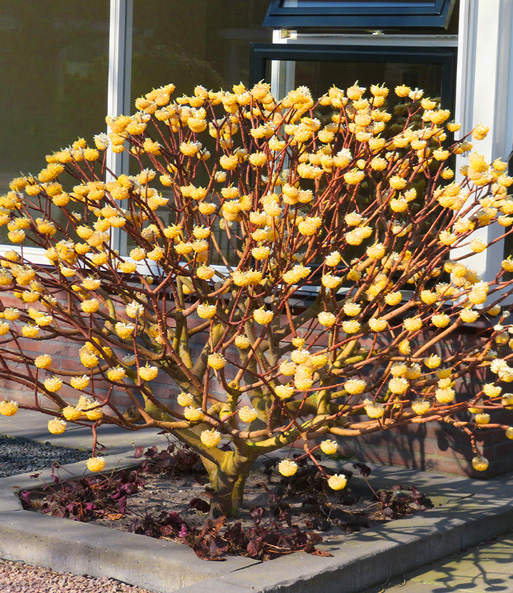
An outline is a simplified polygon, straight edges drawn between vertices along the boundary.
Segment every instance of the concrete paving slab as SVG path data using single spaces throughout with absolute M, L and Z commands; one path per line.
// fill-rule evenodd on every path
M 40 413 L 23 410 L 14 416 L 8 417 L 0 417 L 0 434 L 11 436 L 28 438 L 40 442 L 48 442 L 55 445 L 86 450 L 91 450 L 94 443 L 91 428 L 75 426 L 69 423 L 65 432 L 60 435 L 52 435 L 47 428 L 47 424 L 50 417 Z M 111 454 L 116 454 L 142 446 L 146 448 L 156 444 L 160 447 L 168 446 L 165 435 L 158 434 L 160 429 L 152 429 L 137 431 L 128 431 L 114 425 L 100 425 L 97 429 L 99 451 Z
M 513 533 L 510 532 L 494 541 L 479 545 L 456 556 L 453 556 L 407 574 L 391 583 L 385 583 L 381 586 L 368 589 L 364 593 L 380 593 L 384 591 L 388 593 L 423 593 L 428 591 L 432 593 L 455 593 L 459 592 L 486 593 L 511 593 L 513 589 Z

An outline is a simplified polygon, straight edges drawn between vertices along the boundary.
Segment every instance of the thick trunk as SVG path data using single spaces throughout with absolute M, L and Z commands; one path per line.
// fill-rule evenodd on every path
M 226 516 L 236 516 L 243 501 L 244 489 L 246 480 L 253 466 L 255 459 L 254 457 L 246 457 L 237 452 L 228 451 L 220 463 L 215 463 L 203 457 L 201 458 L 208 472 L 212 491 L 212 507 L 216 507 Z

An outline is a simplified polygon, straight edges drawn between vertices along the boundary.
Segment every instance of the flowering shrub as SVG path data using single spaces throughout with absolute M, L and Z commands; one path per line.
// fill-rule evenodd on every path
M 0 327 L 0 376 L 32 388 L 34 402 L 18 406 L 51 414 L 50 432 L 63 432 L 66 421 L 94 426 L 108 422 L 134 431 L 154 426 L 171 432 L 202 455 L 219 508 L 228 513 L 241 502 L 245 478 L 258 456 L 301 442 L 307 457 L 319 448 L 328 455 L 338 451 L 333 437 L 348 437 L 409 424 L 443 420 L 466 431 L 476 452 L 475 469 L 486 469 L 487 461 L 478 453 L 474 438 L 476 430 L 500 430 L 513 439 L 513 428 L 491 421 L 490 411 L 513 407 L 513 394 L 502 392 L 513 379 L 512 345 L 499 303 L 511 291 L 513 262 L 506 258 L 495 281 L 485 283 L 469 265 L 468 258 L 489 248 L 474 231 L 493 223 L 511 232 L 513 201 L 506 194 L 512 182 L 502 161 L 487 162 L 471 145 L 488 132 L 482 125 L 463 137 L 447 110 L 404 85 L 394 89 L 401 103 L 388 113 L 386 87 L 331 89 L 316 102 L 304 86 L 277 101 L 263 82 L 248 90 L 240 84 L 230 92 L 210 92 L 198 86 L 193 96 L 171 99 L 174 85 L 156 89 L 136 101 L 136 115 L 106 118 L 111 132 L 94 137 L 94 147 L 82 139 L 47 157 L 47 165 L 38 175 L 15 178 L 0 202 L 0 220 L 16 248 L 1 256 L 0 289 L 5 296 Z M 80 347 L 75 370 L 61 369 L 49 353 L 31 356 L 27 341 L 45 342 L 59 338 Z M 471 397 L 456 398 L 457 383 L 485 368 L 494 378 Z M 106 168 L 107 147 L 117 153 L 127 151 L 137 174 L 115 176 Z M 446 340 L 461 327 L 473 325 L 471 337 L 449 352 Z M 32 264 L 23 245 L 43 247 L 49 265 Z M 469 152 L 461 183 L 454 180 L 454 155 Z M 297 471 L 297 462 L 284 458 L 279 469 L 288 477 Z M 131 409 L 119 408 L 111 394 L 124 392 Z M 127 252 L 114 250 L 113 234 L 126 238 Z M 346 477 L 326 476 L 334 490 L 345 487 Z M 177 397 L 156 389 L 163 376 Z M 16 403 L 1 402 L 0 413 L 16 413 Z M 93 459 L 89 468 L 100 470 L 104 460 Z

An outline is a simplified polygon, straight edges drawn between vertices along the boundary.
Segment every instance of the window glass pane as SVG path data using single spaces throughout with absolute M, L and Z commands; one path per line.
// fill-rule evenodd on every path
M 46 164 L 45 155 L 67 146 L 80 136 L 91 142 L 94 134 L 104 131 L 107 100 L 107 83 L 109 28 L 109 0 L 88 0 L 87 6 L 76 0 L 34 0 L 29 4 L 15 0 L 0 0 L 0 7 L 0 119 L 0 192 L 5 193 L 11 180 L 21 174 L 37 174 Z M 6 226 L 0 228 L 0 243 L 6 243 Z
M 272 33 L 262 27 L 268 4 L 267 0 L 189 0 L 152 0 L 150 11 L 146 0 L 134 0 L 133 56 L 132 65 L 132 99 L 156 87 L 172 82 L 176 85 L 178 94 L 191 93 L 196 85 L 200 84 L 209 89 L 229 88 L 240 82 L 247 83 L 249 79 L 249 65 L 250 43 L 256 41 L 271 42 Z
M 34 0 L 28 4 L 17 0 L 1 0 L 0 5 L 0 80 L 2 91 L 0 95 L 0 191 L 5 191 L 9 181 L 21 173 L 37 173 L 45 164 L 45 155 L 71 143 L 80 135 L 91 141 L 93 134 L 104 131 L 107 99 L 107 83 L 109 16 L 109 0 L 88 0 L 87 7 L 77 0 Z
M 357 82 L 361 86 L 368 87 L 372 84 L 384 84 L 390 89 L 394 89 L 398 85 L 404 84 L 413 88 L 423 89 L 427 97 L 436 98 L 440 97 L 442 75 L 442 64 L 388 63 L 364 62 L 324 62 L 296 61 L 295 66 L 295 76 L 294 87 L 304 85 L 309 87 L 314 97 L 321 97 L 333 84 L 343 89 L 347 88 Z M 394 102 L 398 103 L 402 100 L 393 93 L 389 93 L 388 106 Z
M 155 88 L 172 82 L 177 86 L 173 97 L 193 93 L 195 86 L 201 85 L 210 90 L 231 89 L 234 84 L 243 83 L 249 85 L 250 42 L 270 42 L 273 34 L 261 26 L 268 6 L 268 0 L 190 0 L 183 2 L 176 0 L 152 0 L 152 10 L 148 12 L 148 4 L 143 0 L 134 0 L 133 56 L 132 61 L 132 105 L 136 98 Z M 214 227 L 213 232 L 218 240 L 219 247 L 230 261 L 236 257 L 235 252 L 228 244 L 225 233 Z M 164 208 L 158 211 L 165 225 L 173 223 L 170 208 Z M 200 139 L 212 153 L 215 149 L 215 141 L 205 132 Z M 208 186 L 208 180 L 199 173 L 195 178 L 195 185 Z M 141 166 L 132 159 L 131 173 L 137 173 Z M 159 190 L 166 197 L 173 193 L 160 186 Z M 213 255 L 211 262 L 222 264 L 222 258 Z M 127 236 L 128 251 L 134 246 L 133 240 Z M 149 160 L 146 165 L 151 168 Z

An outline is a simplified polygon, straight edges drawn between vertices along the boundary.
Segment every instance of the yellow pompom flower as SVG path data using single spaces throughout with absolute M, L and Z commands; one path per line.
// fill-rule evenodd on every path
M 483 392 L 489 397 L 497 397 L 501 394 L 502 390 L 502 388 L 492 383 L 488 383 L 483 385 Z
M 489 127 L 485 126 L 481 124 L 478 124 L 472 131 L 472 137 L 477 140 L 483 140 L 487 135 L 489 131 Z
M 210 280 L 215 274 L 215 270 L 212 268 L 208 266 L 201 266 L 197 268 L 196 273 L 197 277 L 203 280 Z
M 298 224 L 298 229 L 301 234 L 305 236 L 312 236 L 316 234 L 322 223 L 322 219 L 319 217 L 307 217 Z
M 473 468 L 477 471 L 484 471 L 488 468 L 489 464 L 489 460 L 482 456 L 475 456 L 472 460 L 472 464 Z
M 226 170 L 231 170 L 235 169 L 238 163 L 238 159 L 237 156 L 233 155 L 224 155 L 220 158 L 219 162 L 222 168 Z
M 455 393 L 453 389 L 449 387 L 444 388 L 438 388 L 435 393 L 435 396 L 438 402 L 442 404 L 449 404 L 453 401 L 455 397 Z
M 513 394 L 509 393 L 504 393 L 502 400 L 501 398 L 501 403 L 504 407 L 504 408 L 508 410 L 512 410 L 513 408 Z
M 317 317 L 320 324 L 321 325 L 325 327 L 331 327 L 335 324 L 336 320 L 336 316 L 332 313 L 328 312 L 320 312 Z
M 236 347 L 243 350 L 249 348 L 251 345 L 251 341 L 247 336 L 243 335 L 237 335 L 234 341 Z
M 374 402 L 371 400 L 365 400 L 364 405 L 364 409 L 368 417 L 372 419 L 377 419 L 383 417 L 385 412 L 385 406 L 382 404 Z
M 115 331 L 117 335 L 123 339 L 129 339 L 132 335 L 135 329 L 135 325 L 130 323 L 118 322 L 115 325 Z
M 290 285 L 298 283 L 301 280 L 305 278 L 310 274 L 310 270 L 302 265 L 297 265 L 283 275 L 283 281 Z
M 433 315 L 432 320 L 432 324 L 439 328 L 443 328 L 450 324 L 450 318 L 447 314 L 443 313 L 439 314 Z
M 490 419 L 490 415 L 486 413 L 479 413 L 475 414 L 474 419 L 477 425 L 485 425 L 489 423 Z
M 469 248 L 476 253 L 480 253 L 484 251 L 487 247 L 486 243 L 478 239 L 473 239 L 469 244 Z
M 383 244 L 379 243 L 376 244 L 368 247 L 366 251 L 367 256 L 371 259 L 374 260 L 379 260 L 383 258 L 385 254 L 385 248 Z
M 398 346 L 399 351 L 404 355 L 407 356 L 411 354 L 411 346 L 409 340 L 404 339 L 400 342 Z
M 260 167 L 264 166 L 267 161 L 267 158 L 265 153 L 261 152 L 255 152 L 257 153 L 250 154 L 249 157 L 249 162 L 255 167 Z
M 142 380 L 146 381 L 150 381 L 156 378 L 158 374 L 158 367 L 150 365 L 147 362 L 145 366 L 139 368 L 139 376 Z
M 308 374 L 299 373 L 296 371 L 294 378 L 294 385 L 297 390 L 301 391 L 305 391 L 311 388 L 313 384 L 313 378 Z
M 423 302 L 428 305 L 431 305 L 437 302 L 438 298 L 439 298 L 437 294 L 432 292 L 428 290 L 424 290 L 420 292 L 420 297 Z
M 97 312 L 99 309 L 100 303 L 97 299 L 93 298 L 93 299 L 84 300 L 81 304 L 81 308 L 85 313 L 90 314 Z
M 326 439 L 320 443 L 320 448 L 323 453 L 327 455 L 332 455 L 337 453 L 338 449 L 338 443 L 334 440 Z
M 78 390 L 83 390 L 87 388 L 90 382 L 90 380 L 88 376 L 84 375 L 80 376 L 76 376 L 70 379 L 70 383 L 72 387 Z
M 54 376 L 54 377 L 45 380 L 44 383 L 45 388 L 50 392 L 56 392 L 60 390 L 63 384 L 63 381 L 59 378 Z
M 411 405 L 412 409 L 415 413 L 416 414 L 420 416 L 425 414 L 431 409 L 431 405 L 429 401 L 428 401 L 420 399 L 414 401 Z
M 225 367 L 226 365 L 226 360 L 224 356 L 222 354 L 218 353 L 214 353 L 209 355 L 207 361 L 209 366 L 215 370 L 219 370 Z
M 181 392 L 177 397 L 177 402 L 180 406 L 185 407 L 191 406 L 194 402 L 194 397 L 191 393 L 187 392 Z
M 132 274 L 133 273 L 137 270 L 137 265 L 135 262 L 125 261 L 124 262 L 120 262 L 117 267 L 122 273 Z
M 343 321 L 342 324 L 343 331 L 347 333 L 348 334 L 352 334 L 357 333 L 360 331 L 361 327 L 360 322 L 356 320 L 351 320 L 347 321 Z
M 341 490 L 345 488 L 347 484 L 347 477 L 343 474 L 333 474 L 328 479 L 328 486 L 332 489 L 336 491 Z
M 294 389 L 292 386 L 288 385 L 279 385 L 275 387 L 275 392 L 277 396 L 281 399 L 289 399 L 294 393 Z
M 374 332 L 378 332 L 386 330 L 388 326 L 388 322 L 385 320 L 381 318 L 371 318 L 368 322 L 370 329 Z
M 238 414 L 241 421 L 248 424 L 252 422 L 258 417 L 258 413 L 256 409 L 248 406 L 245 406 L 238 410 Z
M 334 289 L 338 287 L 342 280 L 342 278 L 338 276 L 327 273 L 329 274 L 324 274 L 321 279 L 321 282 L 323 286 L 330 289 Z
M 16 414 L 18 410 L 18 402 L 11 400 L 2 400 L 0 403 L 0 414 L 4 416 L 12 416 Z
M 200 304 L 197 308 L 197 312 L 198 316 L 202 319 L 210 319 L 214 317 L 216 313 L 216 309 L 217 309 L 216 305 L 202 304 Z
M 409 386 L 409 382 L 403 377 L 395 377 L 390 380 L 388 386 L 391 392 L 395 394 L 403 394 L 408 390 Z
M 97 457 L 92 457 L 87 460 L 86 464 L 89 471 L 94 472 L 98 472 L 102 471 L 105 467 L 106 461 L 105 463 L 105 458 L 96 456 Z
M 266 259 L 270 254 L 271 251 L 269 247 L 261 246 L 263 247 L 257 247 L 252 249 L 251 252 L 252 256 L 258 261 Z
M 109 380 L 114 382 L 119 381 L 120 381 L 126 376 L 126 372 L 124 368 L 120 366 L 116 366 L 118 367 L 111 368 L 107 370 L 107 376 Z
M 366 389 L 366 384 L 364 380 L 358 379 L 351 379 L 342 384 L 347 393 L 353 395 L 357 395 L 363 393 Z
M 253 316 L 255 320 L 258 324 L 265 325 L 269 324 L 272 320 L 274 315 L 271 310 L 266 310 L 261 308 L 254 311 Z
M 9 321 L 14 321 L 18 319 L 20 315 L 21 312 L 16 308 L 6 308 L 4 311 L 4 317 Z
M 125 307 L 126 315 L 132 318 L 136 318 L 144 314 L 144 306 L 136 301 L 132 301 Z
M 202 408 L 195 408 L 191 406 L 186 406 L 183 413 L 185 418 L 190 422 L 198 422 L 202 420 L 203 418 L 203 413 L 201 409 Z
M 48 431 L 52 434 L 58 435 L 63 433 L 65 431 L 66 427 L 66 423 L 63 419 L 54 418 L 48 422 Z
M 62 413 L 65 419 L 69 421 L 75 421 L 81 418 L 82 416 L 82 412 L 76 408 L 72 406 L 65 406 L 67 407 L 63 408 Z
M 441 363 L 441 357 L 435 354 L 431 354 L 431 355 L 423 360 L 424 365 L 430 369 L 435 369 L 439 367 Z
M 24 325 L 21 329 L 22 335 L 27 338 L 35 338 L 39 333 L 39 329 L 37 326 L 29 325 Z
M 360 183 L 365 177 L 365 173 L 358 169 L 353 169 L 347 172 L 343 176 L 346 184 L 351 185 L 356 185 Z
M 289 361 L 285 361 L 280 364 L 279 369 L 280 373 L 283 375 L 287 376 L 291 376 L 295 374 L 297 367 L 297 365 L 293 362 Z
M 488 284 L 485 282 L 480 282 L 473 286 L 473 287 L 468 295 L 468 300 L 473 304 L 481 304 L 485 303 L 487 297 L 488 289 Z
M 505 435 L 508 439 L 513 440 L 513 427 L 508 427 L 505 431 Z
M 85 278 L 82 282 L 82 286 L 87 290 L 97 290 L 101 285 L 101 280 L 97 278 L 87 277 L 89 278 Z
M 100 420 L 103 416 L 103 413 L 101 409 L 97 407 L 97 408 L 92 409 L 88 410 L 85 410 L 85 414 L 88 420 L 92 421 L 96 421 Z
M 422 328 L 423 324 L 421 318 L 417 317 L 412 317 L 414 318 L 407 318 L 403 321 L 403 325 L 406 330 L 409 331 L 413 332 L 418 331 Z
M 52 359 L 50 355 L 46 354 L 38 356 L 35 360 L 34 363 L 37 368 L 45 369 L 49 367 L 52 363 Z
M 298 467 L 297 463 L 289 459 L 283 459 L 278 465 L 278 470 L 280 474 L 286 477 L 292 476 L 297 473 Z
M 0 336 L 6 335 L 9 332 L 10 328 L 9 324 L 5 322 L 0 322 Z
M 341 255 L 338 251 L 334 251 L 329 254 L 325 259 L 325 264 L 331 267 L 337 266 L 340 262 L 342 258 L 341 259 Z
M 388 305 L 393 306 L 398 305 L 402 300 L 402 293 L 399 291 L 395 291 L 389 293 L 385 295 L 385 301 Z
M 479 317 L 479 312 L 473 309 L 468 308 L 464 308 L 459 312 L 459 316 L 461 320 L 467 323 L 472 323 L 476 321 Z
M 200 435 L 201 442 L 208 448 L 212 448 L 217 447 L 221 439 L 221 433 L 213 428 L 209 430 L 203 430 Z
M 25 239 L 26 236 L 25 231 L 21 230 L 14 230 L 16 231 L 12 231 L 8 232 L 8 238 L 12 243 L 17 244 L 22 243 Z
M 507 259 L 502 261 L 502 269 L 507 272 L 513 272 L 513 260 Z
M 351 317 L 353 317 L 359 315 L 361 311 L 361 307 L 359 304 L 355 303 L 348 302 L 343 305 L 343 310 L 345 314 Z

